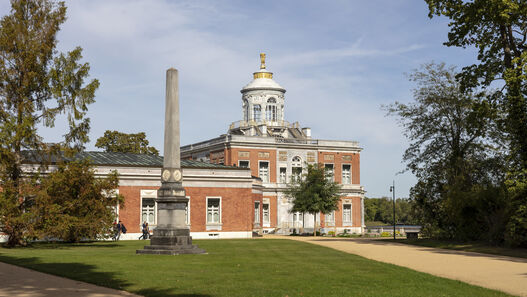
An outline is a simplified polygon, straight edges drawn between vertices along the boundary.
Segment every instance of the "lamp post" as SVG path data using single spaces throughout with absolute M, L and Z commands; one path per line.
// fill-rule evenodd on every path
M 394 185 L 390 186 L 390 192 L 392 192 L 393 198 L 393 236 L 394 240 L 396 239 L 396 235 L 395 226 L 396 222 L 395 215 L 395 183 L 393 180 L 393 184 Z

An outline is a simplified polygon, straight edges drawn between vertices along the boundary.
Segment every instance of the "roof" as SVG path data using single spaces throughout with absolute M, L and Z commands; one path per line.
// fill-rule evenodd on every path
M 74 159 L 88 159 L 94 165 L 132 166 L 147 167 L 163 167 L 163 157 L 154 155 L 113 152 L 85 151 L 78 154 L 73 158 L 63 158 L 68 161 Z M 240 167 L 222 165 L 192 160 L 181 160 L 181 168 L 207 168 L 230 169 L 239 169 Z M 42 158 L 28 152 L 26 152 L 26 156 L 30 164 L 31 163 L 38 163 Z M 54 156 L 50 159 L 51 163 L 55 163 L 59 160 Z
M 284 92 L 286 90 L 272 79 L 266 78 L 257 78 L 255 79 L 245 86 L 243 88 L 241 91 L 242 93 L 253 90 L 274 90 Z

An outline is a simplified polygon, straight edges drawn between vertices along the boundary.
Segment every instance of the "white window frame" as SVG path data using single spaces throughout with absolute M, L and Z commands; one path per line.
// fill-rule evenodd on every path
M 205 216 L 207 230 L 221 230 L 222 220 L 222 197 L 220 196 L 209 196 L 211 197 L 206 197 L 206 201 Z M 209 199 L 218 199 L 219 201 L 219 210 L 218 208 L 219 216 L 219 221 L 217 222 L 209 222 L 208 218 L 209 206 Z
M 154 199 L 154 223 L 152 224 L 149 223 L 149 227 L 156 226 L 158 221 L 157 214 L 157 200 L 156 202 L 157 194 L 157 190 L 153 190 L 149 189 L 149 190 L 142 189 L 141 191 L 140 189 L 140 205 L 139 220 L 141 224 L 143 223 L 143 219 L 142 215 L 143 211 L 143 199 Z
M 291 160 L 291 166 L 294 167 L 298 167 L 302 168 L 302 158 L 299 156 L 294 156 Z M 295 159 L 298 159 L 298 161 L 295 161 Z
M 341 178 L 341 183 L 344 184 L 352 184 L 352 175 L 351 173 L 352 165 L 348 163 L 344 163 L 343 165 L 342 163 Z M 344 180 L 344 166 L 349 166 L 349 182 L 345 183 Z
M 335 211 L 330 212 L 329 214 L 325 214 L 325 220 L 327 223 L 331 223 L 334 224 L 335 222 Z
M 240 163 L 243 162 L 247 162 L 247 164 L 248 164 L 246 168 L 250 168 L 250 160 L 238 160 L 238 167 L 244 168 L 246 167 L 241 167 Z
M 353 207 L 351 202 L 347 202 L 342 204 L 342 217 L 343 225 L 346 226 L 351 226 L 353 222 L 353 217 L 352 210 L 353 212 Z M 348 205 L 349 205 L 349 220 L 346 220 L 346 213 L 345 206 Z
M 294 228 L 303 227 L 303 213 L 301 212 L 296 212 L 292 213 L 292 218 L 293 226 Z M 295 217 L 297 218 L 295 221 Z
M 303 169 L 302 162 L 302 158 L 299 156 L 294 156 L 291 160 L 291 180 L 294 181 L 298 178 L 298 179 L 302 178 Z M 300 172 L 298 176 L 295 173 L 295 169 L 298 169 L 296 168 L 300 168 Z M 297 159 L 297 161 L 294 160 Z
M 250 110 L 248 100 L 244 99 L 244 107 L 243 105 L 244 111 L 244 121 L 248 122 L 249 120 L 249 108 Z
M 260 224 L 260 205 L 261 205 L 260 201 L 255 201 L 254 204 L 254 223 Z M 255 206 L 258 205 L 258 207 Z
M 279 182 L 281 183 L 285 183 L 283 184 L 287 183 L 287 167 L 279 167 Z M 283 176 L 282 174 L 282 169 L 285 169 L 284 172 Z
M 271 216 L 270 207 L 270 203 L 266 202 L 262 203 L 262 222 L 264 227 L 270 227 L 270 214 Z M 264 205 L 267 205 L 267 221 L 266 218 L 265 209 Z
M 268 161 L 258 161 L 258 174 L 260 178 L 261 180 L 262 178 L 262 182 L 267 183 L 271 182 L 270 181 L 270 162 Z M 267 163 L 267 180 L 263 179 L 262 176 L 261 167 L 262 169 L 261 164 L 264 164 L 262 163 Z
M 253 120 L 256 122 L 260 122 L 262 119 L 261 115 L 262 113 L 262 106 L 259 104 L 254 104 L 252 109 L 253 111 Z M 256 112 L 257 110 L 257 106 L 258 108 L 258 112 Z M 258 118 L 257 116 L 258 114 Z
M 277 120 L 277 111 L 276 104 L 271 103 L 266 105 L 266 121 L 272 122 L 276 122 Z
M 331 165 L 332 169 L 331 172 L 331 176 L 326 176 L 326 179 L 329 181 L 334 182 L 335 180 L 335 168 L 334 163 L 324 163 L 324 173 L 328 172 L 327 171 L 326 167 L 327 165 Z
M 111 208 L 115 215 L 115 222 L 117 223 L 119 220 L 119 213 L 120 205 L 118 201 L 117 201 L 116 205 L 112 206 L 111 207 Z M 108 197 L 112 195 L 119 195 L 119 189 L 114 189 L 116 190 L 113 190 L 109 193 L 105 191 L 103 191 L 103 194 L 106 196 L 104 197 Z
M 190 200 L 190 196 L 186 196 L 186 197 L 188 200 L 187 205 L 185 210 L 186 222 L 187 226 L 190 226 L 191 224 L 191 209 Z

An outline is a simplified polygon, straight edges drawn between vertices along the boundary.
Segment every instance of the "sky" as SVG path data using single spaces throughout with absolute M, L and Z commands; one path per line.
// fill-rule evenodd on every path
M 396 197 L 407 197 L 416 180 L 410 172 L 398 173 L 406 169 L 401 157 L 409 144 L 395 118 L 387 116 L 381 106 L 396 102 L 411 103 L 413 85 L 405 76 L 429 61 L 442 62 L 460 67 L 475 63 L 474 49 L 449 48 L 442 44 L 447 40 L 448 20 L 444 18 L 429 19 L 426 3 L 418 0 L 322 1 L 284 1 L 277 0 L 255 1 L 185 1 L 75 0 L 66 2 L 68 18 L 58 35 L 58 51 L 65 52 L 79 46 L 83 48 L 83 61 L 89 62 L 91 78 L 97 78 L 101 84 L 96 93 L 96 102 L 88 107 L 91 126 L 89 150 L 97 150 L 94 142 L 108 130 L 116 130 L 127 133 L 146 132 L 150 144 L 163 151 L 165 72 L 170 66 L 179 69 L 181 144 L 185 145 L 216 137 L 227 132 L 230 123 L 242 119 L 241 88 L 252 80 L 252 73 L 259 69 L 259 53 L 265 52 L 267 69 L 273 72 L 275 81 L 285 88 L 285 120 L 312 128 L 312 137 L 318 139 L 358 141 L 363 149 L 361 153 L 361 182 L 368 197 L 392 196 L 388 189 L 395 181 Z M 62 117 L 53 129 L 41 128 L 40 132 L 48 142 L 61 141 L 68 125 Z M 4 1 L 0 4 L 0 15 L 9 14 L 9 4 Z

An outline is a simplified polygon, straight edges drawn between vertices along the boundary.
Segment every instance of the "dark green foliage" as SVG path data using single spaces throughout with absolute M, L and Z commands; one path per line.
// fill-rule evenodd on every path
M 385 224 L 393 225 L 393 204 L 392 199 L 385 197 L 381 198 L 364 198 L 365 218 L 365 222 L 381 222 Z M 396 224 L 416 224 L 419 222 L 414 217 L 412 206 L 412 200 L 408 199 L 401 199 L 396 199 L 395 209 L 396 211 Z
M 159 151 L 154 147 L 148 147 L 149 142 L 146 138 L 146 134 L 143 132 L 132 134 L 128 134 L 115 131 L 106 130 L 103 136 L 97 139 L 95 146 L 103 149 L 107 152 L 119 152 L 128 153 L 145 154 L 158 155 Z
M 293 181 L 285 192 L 285 195 L 293 199 L 293 206 L 290 211 L 314 214 L 320 213 L 327 214 L 338 209 L 338 203 L 340 200 L 339 192 L 341 187 L 335 182 L 330 180 L 322 164 L 312 165 L 314 164 L 307 164 L 306 173 L 301 176 L 303 177 Z
M 492 90 L 491 100 L 496 103 L 498 108 L 504 115 L 496 121 L 501 129 L 501 135 L 506 141 L 509 166 L 503 173 L 507 172 L 508 179 L 507 184 L 512 205 L 511 210 L 511 221 L 507 229 L 508 244 L 527 246 L 527 240 L 512 234 L 527 234 L 527 225 L 521 222 L 527 221 L 527 212 L 520 205 L 524 205 L 527 201 L 527 193 L 525 175 L 527 168 L 527 2 L 515 0 L 478 0 L 470 1 L 448 0 L 425 0 L 429 6 L 429 17 L 444 15 L 450 19 L 448 40 L 444 45 L 460 47 L 475 46 L 478 50 L 478 57 L 479 63 L 465 67 L 459 75 L 464 89 L 469 89 L 475 87 L 490 89 L 498 87 L 498 90 Z
M 425 234 L 435 237 L 463 239 L 487 239 L 493 241 L 503 241 L 503 230 L 507 220 L 508 200 L 504 184 L 506 164 L 499 142 L 495 137 L 497 129 L 495 121 L 501 114 L 486 99 L 485 93 L 474 94 L 467 90 L 463 90 L 452 68 L 447 68 L 442 64 L 426 64 L 421 71 L 417 71 L 409 77 L 419 85 L 414 91 L 414 102 L 408 104 L 396 103 L 387 107 L 388 114 L 397 116 L 405 131 L 405 135 L 411 142 L 403 157 L 408 169 L 417 176 L 418 182 L 411 190 L 411 199 L 417 219 L 423 226 Z
M 0 20 L 0 190 L 0 230 L 9 236 L 8 246 L 23 244 L 32 231 L 30 216 L 31 198 L 34 194 L 38 179 L 37 172 L 22 174 L 24 159 L 23 151 L 29 151 L 42 156 L 61 149 L 71 152 L 83 149 L 83 144 L 88 141 L 89 119 L 85 117 L 88 105 L 94 102 L 94 94 L 100 83 L 95 79 L 85 84 L 90 69 L 88 63 L 79 63 L 82 57 L 80 47 L 65 54 L 56 52 L 57 41 L 56 37 L 61 25 L 66 19 L 66 8 L 63 2 L 56 3 L 48 0 L 11 0 L 11 12 Z M 37 126 L 53 127 L 57 114 L 67 114 L 69 130 L 61 144 L 47 145 L 37 133 Z
M 510 192 L 511 200 L 511 216 L 506 229 L 506 236 L 507 242 L 518 246 L 527 247 L 527 170 L 525 170 L 520 174 L 509 175 L 506 183 Z
M 112 173 L 106 178 L 96 178 L 94 171 L 86 160 L 74 161 L 63 164 L 59 164 L 57 169 L 44 178 L 34 199 L 35 224 L 34 229 L 39 238 L 59 239 L 70 242 L 78 242 L 82 240 L 92 240 L 106 238 L 112 233 L 113 223 L 115 219 L 115 209 L 119 203 L 123 203 L 123 196 L 114 193 L 119 183 L 117 172 Z

